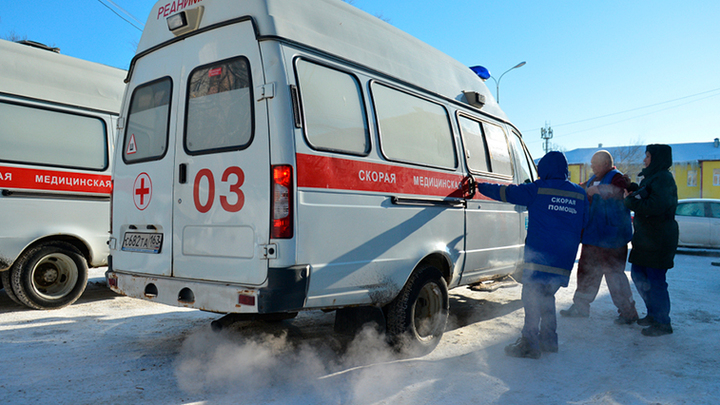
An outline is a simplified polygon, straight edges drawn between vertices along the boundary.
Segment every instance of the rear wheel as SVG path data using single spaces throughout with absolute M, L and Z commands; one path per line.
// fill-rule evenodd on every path
M 2 281 L 3 288 L 10 299 L 20 305 L 24 305 L 17 297 L 14 292 L 12 286 L 11 278 L 11 274 L 12 268 L 7 270 L 0 273 L 0 278 Z
M 22 254 L 12 269 L 11 278 L 13 290 L 19 301 L 31 308 L 38 309 L 56 309 L 64 307 L 73 303 L 81 296 L 85 289 L 88 277 L 87 265 L 84 258 L 77 248 L 66 242 L 49 242 L 35 247 Z
M 385 307 L 387 332 L 391 343 L 400 351 L 410 355 L 423 355 L 432 351 L 438 344 L 444 332 L 447 321 L 449 308 L 449 299 L 447 285 L 440 271 L 431 265 L 421 268 L 414 272 L 397 297 Z

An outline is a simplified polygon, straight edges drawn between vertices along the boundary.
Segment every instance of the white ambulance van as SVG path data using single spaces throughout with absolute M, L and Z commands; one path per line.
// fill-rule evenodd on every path
M 521 262 L 526 226 L 526 208 L 492 201 L 470 192 L 474 180 L 507 184 L 534 180 L 535 168 L 518 131 L 506 118 L 482 81 L 473 71 L 446 55 L 386 23 L 339 0 L 162 0 L 153 7 L 127 77 L 128 87 L 121 112 L 114 180 L 109 284 L 115 292 L 160 303 L 228 314 L 294 314 L 302 310 L 338 310 L 338 316 L 366 307 L 381 308 L 391 342 L 432 351 L 444 331 L 449 306 L 448 289 L 512 274 Z
M 14 301 L 36 309 L 55 309 L 71 304 L 83 293 L 87 283 L 87 268 L 107 265 L 111 188 L 111 167 L 115 138 L 114 133 L 124 89 L 125 71 L 63 55 L 39 44 L 27 41 L 23 44 L 0 40 L 0 273 L 4 290 Z

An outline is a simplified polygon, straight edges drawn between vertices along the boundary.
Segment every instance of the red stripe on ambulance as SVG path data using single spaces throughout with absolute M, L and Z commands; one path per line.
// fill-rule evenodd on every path
M 34 190 L 42 190 L 91 193 L 110 194 L 112 190 L 111 176 L 107 175 L 97 175 L 62 171 L 31 169 L 0 166 L 0 188 L 4 188 Z
M 298 187 L 345 190 L 367 191 L 430 196 L 455 197 L 462 197 L 461 183 L 463 176 L 457 174 L 410 168 L 399 166 L 322 156 L 302 154 L 296 154 Z

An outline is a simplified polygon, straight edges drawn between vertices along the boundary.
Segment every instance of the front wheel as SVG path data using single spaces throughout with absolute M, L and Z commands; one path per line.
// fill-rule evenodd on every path
M 386 319 L 386 328 L 391 344 L 400 351 L 410 355 L 423 355 L 431 352 L 438 344 L 444 332 L 448 317 L 449 309 L 449 297 L 446 283 L 440 271 L 431 265 L 419 269 L 413 273 L 397 297 L 385 307 Z
M 37 246 L 23 253 L 16 262 L 11 271 L 12 288 L 17 298 L 28 307 L 36 309 L 56 309 L 64 307 L 73 303 L 82 295 L 87 284 L 88 274 L 86 261 L 78 249 L 69 243 L 61 242 L 48 242 Z

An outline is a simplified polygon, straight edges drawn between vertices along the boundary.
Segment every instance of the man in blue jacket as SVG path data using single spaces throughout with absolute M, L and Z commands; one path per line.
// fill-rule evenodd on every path
M 565 310 L 560 310 L 561 315 L 567 317 L 589 317 L 590 305 L 596 297 L 604 277 L 613 302 L 618 309 L 619 316 L 614 322 L 618 324 L 630 324 L 635 322 L 638 317 L 629 282 L 624 271 L 628 253 L 628 245 L 632 236 L 632 228 L 630 212 L 623 203 L 625 189 L 630 185 L 630 180 L 614 167 L 612 155 L 607 151 L 601 149 L 591 157 L 591 168 L 594 175 L 584 184 L 590 203 L 589 222 L 583 233 L 581 252 L 577 272 L 577 286 L 573 299 L 573 305 Z
M 588 200 L 584 189 L 568 180 L 568 165 L 565 156 L 559 152 L 548 152 L 538 163 L 539 179 L 532 183 L 517 185 L 503 185 L 480 183 L 476 186 L 480 193 L 493 199 L 528 207 L 528 226 L 524 252 L 524 263 L 522 299 L 525 310 L 525 319 L 521 337 L 513 344 L 505 348 L 506 355 L 514 357 L 541 358 L 541 352 L 558 352 L 558 346 L 555 294 L 560 287 L 567 287 L 579 245 L 583 228 L 587 224 Z

